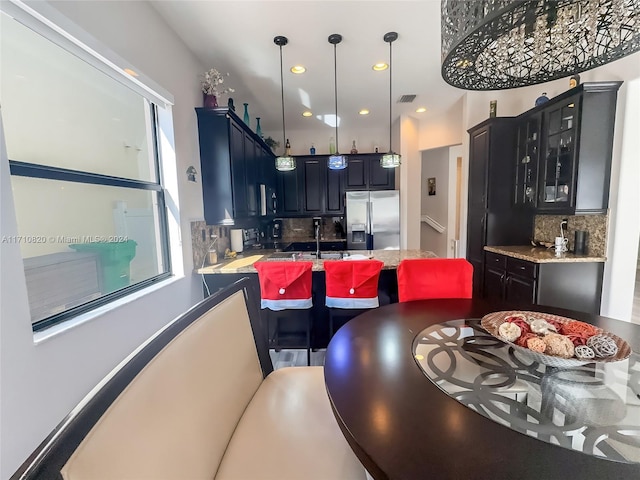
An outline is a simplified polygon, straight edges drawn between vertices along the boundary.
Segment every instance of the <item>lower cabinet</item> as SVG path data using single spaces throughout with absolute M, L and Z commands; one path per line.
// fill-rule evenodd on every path
M 536 263 L 490 252 L 485 252 L 484 285 L 483 294 L 486 299 L 506 301 L 514 305 L 531 303 L 588 312 L 599 315 L 600 309 L 604 262 L 562 262 Z

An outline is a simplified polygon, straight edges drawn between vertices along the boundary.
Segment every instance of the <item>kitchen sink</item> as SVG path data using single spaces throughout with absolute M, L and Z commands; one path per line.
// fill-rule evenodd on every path
M 265 259 L 268 261 L 315 261 L 317 258 L 315 252 L 295 252 L 278 252 L 271 254 Z M 330 252 L 320 252 L 320 260 L 339 260 L 349 255 L 345 252 L 328 251 Z

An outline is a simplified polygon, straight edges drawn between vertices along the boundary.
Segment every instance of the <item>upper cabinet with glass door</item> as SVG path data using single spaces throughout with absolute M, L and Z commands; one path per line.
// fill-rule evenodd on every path
M 516 174 L 515 204 L 536 208 L 537 192 L 539 155 L 540 141 L 540 114 L 536 114 L 528 117 L 519 123 L 518 130 L 518 144 Z
M 539 213 L 575 214 L 605 213 L 608 207 L 610 177 L 617 92 L 622 81 L 584 83 L 519 116 L 518 150 L 515 189 L 515 204 L 535 207 Z
M 538 210 L 559 210 L 564 211 L 575 206 L 575 183 L 577 160 L 576 152 L 579 100 L 579 96 L 574 96 L 544 111 L 543 116 L 544 133 L 542 157 L 540 163 L 540 186 L 538 194 Z

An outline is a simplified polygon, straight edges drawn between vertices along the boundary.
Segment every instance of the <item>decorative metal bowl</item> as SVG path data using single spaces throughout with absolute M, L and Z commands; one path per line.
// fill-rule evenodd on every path
M 578 367 L 589 363 L 600 362 L 614 362 L 624 360 L 629 357 L 631 353 L 631 349 L 628 343 L 620 337 L 594 326 L 598 334 L 606 335 L 615 341 L 618 350 L 615 355 L 608 357 L 597 357 L 593 359 L 564 358 L 537 352 L 508 341 L 501 337 L 498 330 L 500 325 L 505 322 L 507 318 L 516 315 L 524 315 L 528 318 L 532 317 L 537 319 L 550 320 L 563 324 L 577 320 L 541 312 L 523 311 L 514 311 L 500 311 L 485 315 L 481 320 L 482 327 L 490 334 L 503 342 L 512 346 L 517 352 L 534 360 L 539 363 L 553 367 L 562 368 Z

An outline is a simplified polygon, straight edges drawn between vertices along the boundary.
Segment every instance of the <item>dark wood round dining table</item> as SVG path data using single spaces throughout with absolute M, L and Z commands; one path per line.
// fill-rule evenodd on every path
M 346 439 L 357 456 L 374 479 L 537 479 L 640 479 L 640 464 L 616 462 L 557 446 L 517 432 L 477 413 L 447 395 L 427 378 L 413 357 L 412 343 L 420 332 L 429 326 L 449 320 L 479 318 L 491 312 L 514 308 L 478 299 L 449 299 L 444 300 L 425 300 L 392 304 L 365 313 L 351 320 L 334 335 L 326 351 L 325 376 L 326 387 L 336 419 Z M 640 351 L 640 326 L 596 315 L 536 305 L 517 305 L 518 309 L 552 313 L 589 322 L 625 339 L 634 351 Z

